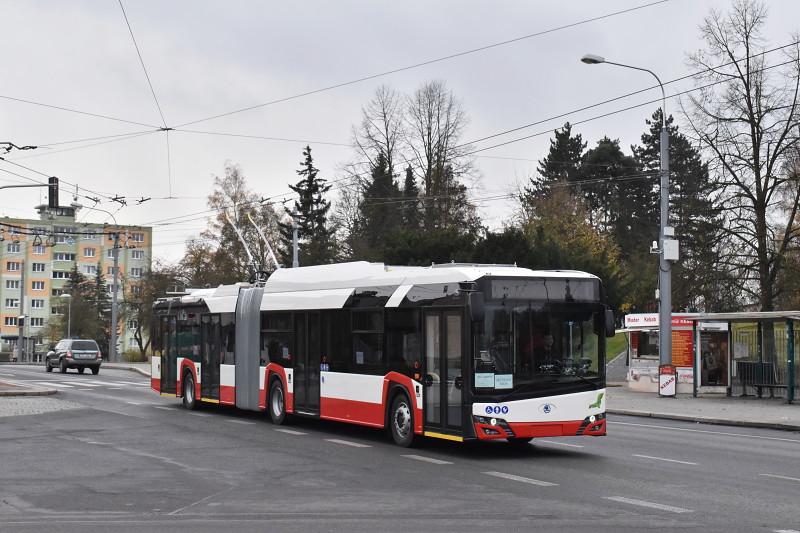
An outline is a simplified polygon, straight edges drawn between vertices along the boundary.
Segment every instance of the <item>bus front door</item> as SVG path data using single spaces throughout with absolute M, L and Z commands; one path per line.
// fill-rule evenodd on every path
M 425 311 L 424 320 L 425 350 L 424 405 L 424 433 L 460 436 L 463 430 L 462 403 L 463 380 L 462 375 L 462 315 L 460 310 Z
M 201 398 L 219 400 L 220 374 L 221 354 L 222 349 L 221 345 L 220 330 L 220 316 L 216 314 L 201 316 Z
M 319 414 L 320 404 L 320 371 L 321 349 L 321 321 L 319 312 L 295 313 L 295 347 L 294 376 L 294 404 L 295 412 L 313 415 Z

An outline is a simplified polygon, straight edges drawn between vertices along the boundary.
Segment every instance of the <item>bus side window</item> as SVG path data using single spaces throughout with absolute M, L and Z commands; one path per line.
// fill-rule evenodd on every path
M 329 366 L 329 370 L 335 372 L 348 372 L 352 370 L 351 356 L 352 344 L 351 339 L 350 310 L 346 309 L 326 311 L 328 320 L 330 324 L 330 335 L 329 346 L 326 355 Z
M 223 314 L 221 320 L 221 330 L 222 352 L 224 355 L 220 364 L 235 365 L 235 324 L 232 314 Z
M 374 374 L 384 374 L 383 341 L 383 313 L 379 311 L 354 311 L 352 312 L 353 348 L 353 361 L 355 368 L 362 372 Z
M 421 363 L 420 328 L 419 311 L 415 309 L 386 309 L 386 350 L 389 370 L 399 372 L 411 376 Z
M 291 313 L 285 312 L 262 312 L 261 317 L 261 359 L 263 364 L 273 362 L 286 367 L 292 367 L 293 352 L 294 348 L 293 343 L 294 338 Z

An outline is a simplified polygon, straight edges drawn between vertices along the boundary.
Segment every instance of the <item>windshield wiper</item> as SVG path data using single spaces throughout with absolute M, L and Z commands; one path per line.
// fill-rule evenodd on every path
M 595 390 L 600 389 L 600 384 L 595 381 L 580 375 L 576 374 L 572 374 L 564 377 L 575 377 L 581 380 L 594 386 Z M 563 381 L 553 380 L 549 383 L 563 383 Z

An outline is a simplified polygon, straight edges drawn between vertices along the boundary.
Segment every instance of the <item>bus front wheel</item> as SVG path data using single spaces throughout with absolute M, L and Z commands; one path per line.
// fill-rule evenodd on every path
M 194 379 L 191 374 L 187 372 L 184 376 L 183 381 L 183 404 L 186 409 L 193 410 L 197 408 L 197 401 L 195 395 L 195 386 Z
M 412 446 L 415 436 L 414 432 L 413 415 L 410 402 L 405 394 L 400 393 L 395 396 L 391 406 L 389 424 L 392 437 L 395 443 L 406 448 Z
M 269 398 L 268 407 L 271 420 L 275 425 L 281 425 L 285 423 L 286 419 L 285 396 L 283 386 L 280 379 L 274 379 L 271 384 Z

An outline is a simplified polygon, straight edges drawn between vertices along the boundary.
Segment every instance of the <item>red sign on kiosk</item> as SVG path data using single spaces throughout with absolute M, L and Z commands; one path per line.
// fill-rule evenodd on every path
M 676 397 L 677 375 L 676 366 L 669 364 L 662 365 L 659 365 L 659 396 Z

